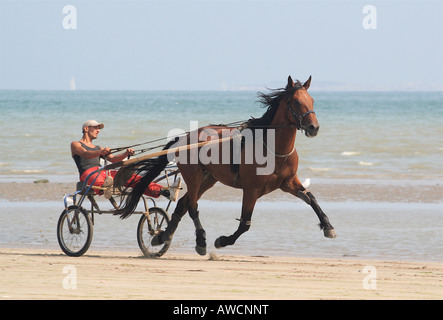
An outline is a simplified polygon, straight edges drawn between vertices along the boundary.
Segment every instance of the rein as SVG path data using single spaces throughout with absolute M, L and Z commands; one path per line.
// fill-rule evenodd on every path
M 214 126 L 238 127 L 244 124 L 246 124 L 245 128 L 281 128 L 286 127 L 295 128 L 298 130 L 302 130 L 302 122 L 305 116 L 312 113 L 315 114 L 314 110 L 308 111 L 301 115 L 298 115 L 288 104 L 287 107 L 288 111 L 290 111 L 296 123 L 297 124 L 279 125 L 260 125 L 252 126 L 247 124 L 251 119 L 247 120 L 237 121 L 226 124 L 218 124 Z M 152 140 L 141 143 L 136 144 L 123 147 L 118 147 L 110 149 L 111 153 L 116 153 L 126 149 L 140 146 L 164 140 L 166 138 L 160 138 L 158 139 Z M 266 148 L 273 154 L 277 157 L 288 158 L 295 150 L 295 145 L 291 152 L 287 154 L 279 154 L 275 153 L 269 149 L 265 142 L 263 142 Z M 138 154 L 147 152 L 158 148 L 163 147 L 167 144 L 163 144 L 157 146 L 135 150 Z M 174 136 L 173 138 L 184 136 L 190 133 L 189 131 L 182 134 Z

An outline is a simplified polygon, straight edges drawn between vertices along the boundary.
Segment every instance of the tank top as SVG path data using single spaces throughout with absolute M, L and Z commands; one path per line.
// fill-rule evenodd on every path
M 100 161 L 100 157 L 97 157 L 92 159 L 88 159 L 80 156 L 76 154 L 73 157 L 74 160 L 78 169 L 80 177 L 87 169 L 94 167 L 99 167 L 101 166 Z M 87 150 L 90 151 L 94 151 L 99 150 L 102 148 L 100 146 L 96 146 L 93 148 L 86 146 L 84 143 L 80 142 L 83 147 Z

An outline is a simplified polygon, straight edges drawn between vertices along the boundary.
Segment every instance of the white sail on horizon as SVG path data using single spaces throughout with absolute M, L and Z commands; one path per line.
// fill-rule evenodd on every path
M 75 91 L 76 90 L 76 86 L 74 77 L 71 77 L 70 84 L 70 89 L 71 91 Z

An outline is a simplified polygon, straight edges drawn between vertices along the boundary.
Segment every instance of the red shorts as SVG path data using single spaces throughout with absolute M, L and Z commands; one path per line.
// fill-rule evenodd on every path
M 88 185 L 94 182 L 93 185 L 101 187 L 103 185 L 106 178 L 106 171 L 101 171 L 91 175 L 88 181 Z M 164 188 L 160 185 L 155 183 L 151 183 L 147 188 L 144 193 L 148 197 L 158 198 L 160 195 L 160 191 Z M 101 167 L 93 167 L 87 170 L 80 176 L 80 181 L 85 181 L 88 176 L 91 172 L 95 171 Z M 107 172 L 110 176 L 114 178 L 117 172 L 116 170 L 111 170 Z M 134 183 L 139 182 L 137 181 L 143 177 L 137 175 L 133 178 L 133 181 L 131 177 L 131 179 Z M 100 190 L 95 191 L 98 195 L 100 192 Z

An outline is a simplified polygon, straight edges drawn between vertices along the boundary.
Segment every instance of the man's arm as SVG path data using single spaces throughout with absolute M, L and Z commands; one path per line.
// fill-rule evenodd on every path
M 115 163 L 123 160 L 127 157 L 135 154 L 133 149 L 128 149 L 123 153 L 118 155 L 114 155 L 110 154 L 107 156 L 107 160 L 108 160 L 113 163 Z
M 99 150 L 87 150 L 77 141 L 75 141 L 71 143 L 71 152 L 72 156 L 77 155 L 78 155 L 84 158 L 91 159 L 102 156 L 103 157 L 107 157 L 110 153 L 110 149 L 108 148 L 102 148 Z

